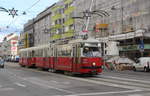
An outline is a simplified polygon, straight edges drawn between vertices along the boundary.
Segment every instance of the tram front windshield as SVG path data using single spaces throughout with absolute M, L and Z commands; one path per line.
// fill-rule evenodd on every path
M 83 56 L 86 57 L 101 57 L 101 55 L 98 47 L 84 47 L 83 50 Z

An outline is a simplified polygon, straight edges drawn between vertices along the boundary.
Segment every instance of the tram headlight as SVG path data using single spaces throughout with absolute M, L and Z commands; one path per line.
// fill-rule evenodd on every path
M 94 62 L 91 64 L 94 66 L 96 66 L 96 63 Z

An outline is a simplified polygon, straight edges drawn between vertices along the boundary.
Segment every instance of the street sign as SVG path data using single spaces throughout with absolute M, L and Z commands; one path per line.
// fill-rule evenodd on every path
M 139 48 L 142 53 L 144 50 L 144 41 L 142 40 L 140 40 L 140 43 Z
M 88 32 L 88 30 L 84 30 L 81 32 Z

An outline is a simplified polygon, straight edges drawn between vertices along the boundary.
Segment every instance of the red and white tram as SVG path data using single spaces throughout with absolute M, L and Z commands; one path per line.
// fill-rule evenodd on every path
M 58 70 L 71 73 L 74 74 L 97 74 L 102 72 L 102 69 L 103 61 L 101 57 L 100 47 L 100 43 L 96 40 L 92 39 L 84 40 L 77 39 L 79 40 L 74 40 L 67 43 L 68 44 L 61 43 L 57 43 L 46 45 L 35 47 L 23 49 L 20 50 L 20 60 L 19 62 L 21 66 L 33 67 L 37 67 L 51 70 L 53 72 Z

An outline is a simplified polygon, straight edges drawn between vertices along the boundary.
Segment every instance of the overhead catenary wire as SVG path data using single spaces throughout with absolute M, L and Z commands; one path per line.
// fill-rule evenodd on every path
M 24 11 L 22 12 L 26 12 L 33 8 L 34 6 L 38 4 L 41 0 L 38 0 L 34 3 L 28 8 Z M 20 17 L 17 17 L 17 19 L 16 17 L 14 21 L 13 19 L 10 23 L 10 24 L 7 25 L 8 28 L 10 26 L 17 21 Z
M 28 8 L 24 11 L 27 11 L 31 9 L 42 0 L 39 0 L 37 1 Z

